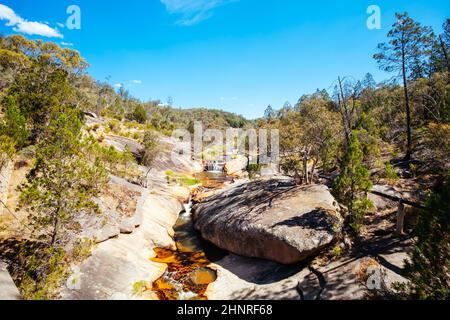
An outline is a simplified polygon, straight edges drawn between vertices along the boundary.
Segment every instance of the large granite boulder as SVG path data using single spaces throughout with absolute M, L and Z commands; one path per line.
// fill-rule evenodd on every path
M 140 143 L 135 140 L 121 136 L 109 135 L 107 135 L 104 139 L 103 143 L 108 147 L 112 146 L 113 147 L 117 150 L 121 152 L 125 151 L 127 146 L 130 151 L 135 157 L 140 157 L 143 147 Z
M 177 141 L 171 137 L 160 137 L 159 142 L 159 148 L 158 153 L 155 159 L 152 163 L 152 169 L 157 172 L 164 172 L 169 170 L 175 173 L 188 174 L 193 174 L 203 172 L 203 167 L 200 161 L 196 161 L 192 159 L 192 154 L 189 152 L 185 153 L 186 148 L 190 150 L 190 146 L 188 143 L 184 143 Z
M 193 209 L 195 225 L 205 239 L 226 250 L 239 255 L 270 260 L 285 264 L 294 264 L 318 253 L 336 239 L 342 228 L 342 220 L 338 212 L 337 204 L 326 186 L 318 185 L 302 187 L 296 186 L 293 180 L 288 178 L 277 178 L 273 179 L 259 180 L 244 184 L 225 190 L 206 199 L 201 203 L 195 205 Z
M 241 155 L 237 155 L 235 158 L 227 162 L 225 165 L 224 171 L 229 175 L 232 176 L 241 176 L 247 168 L 248 162 L 248 161 L 247 157 Z

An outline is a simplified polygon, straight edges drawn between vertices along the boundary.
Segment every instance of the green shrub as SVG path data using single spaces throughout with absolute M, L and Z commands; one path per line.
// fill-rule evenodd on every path
M 409 168 L 411 172 L 413 178 L 415 178 L 417 175 L 417 165 L 416 165 L 412 163 L 410 163 L 409 166 Z
M 111 131 L 116 134 L 119 132 L 120 128 L 120 122 L 117 120 L 115 119 L 113 119 L 109 121 L 108 126 Z
M 177 180 L 179 184 L 186 187 L 198 185 L 200 183 L 198 179 L 192 177 L 182 176 L 177 179 Z
M 18 149 L 20 149 L 26 146 L 30 137 L 30 133 L 27 128 L 26 119 L 21 113 L 15 102 L 15 100 L 8 96 L 5 100 L 7 105 L 4 118 L 0 126 L 0 134 L 5 135 L 11 138 Z
M 144 124 L 147 120 L 147 114 L 143 106 L 139 104 L 134 109 L 132 113 L 127 116 L 128 119 L 134 121 L 139 122 L 137 123 Z
M 436 186 L 435 191 L 429 198 L 426 205 L 427 209 L 423 211 L 415 231 L 415 235 L 417 239 L 413 250 L 410 255 L 410 259 L 406 262 L 405 271 L 405 276 L 411 281 L 406 284 L 396 284 L 397 292 L 401 298 L 408 299 L 433 300 L 448 300 L 450 297 L 450 277 L 449 273 L 450 261 L 450 239 L 449 235 L 450 221 L 450 173 L 448 173 L 446 180 L 440 185 Z
M 343 251 L 340 245 L 336 245 L 333 249 L 332 251 L 332 255 L 334 260 L 338 259 L 342 255 Z
M 397 181 L 399 178 L 397 173 L 390 162 L 388 160 L 385 165 L 384 175 L 383 177 L 391 181 Z
M 360 232 L 365 215 L 373 208 L 373 203 L 368 199 L 367 195 L 372 187 L 372 183 L 370 179 L 370 172 L 363 164 L 363 152 L 357 135 L 353 132 L 347 150 L 341 165 L 341 171 L 333 186 L 333 191 L 339 201 L 345 205 L 348 208 L 350 216 L 350 226 L 355 232 Z
M 69 267 L 66 260 L 66 252 L 61 248 L 57 249 L 53 248 L 48 248 L 25 257 L 26 261 L 24 268 L 25 271 L 19 286 L 22 296 L 26 300 L 45 300 L 56 299 L 58 292 L 58 290 L 69 275 Z
M 138 281 L 133 284 L 133 290 L 132 288 L 133 295 L 137 296 L 141 296 L 147 289 L 147 288 L 149 285 L 149 283 L 145 281 Z
M 262 167 L 262 165 L 260 164 L 249 164 L 247 168 L 247 171 L 249 174 L 250 179 L 253 179 L 257 173 L 258 174 L 261 171 Z
M 19 289 L 22 295 L 25 300 L 49 300 L 58 298 L 59 292 L 65 281 L 69 278 L 71 269 L 70 266 L 74 263 L 79 263 L 86 259 L 91 255 L 92 249 L 95 245 L 92 240 L 84 239 L 75 242 L 71 251 L 66 251 L 61 248 L 52 247 L 36 248 L 31 254 L 27 252 L 26 244 L 22 243 L 21 248 L 19 253 L 20 261 L 25 261 L 23 267 L 23 274 L 20 282 Z

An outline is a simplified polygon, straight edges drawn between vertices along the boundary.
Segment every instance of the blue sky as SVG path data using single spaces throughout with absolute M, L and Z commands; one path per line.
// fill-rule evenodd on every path
M 81 52 L 91 65 L 89 73 L 98 80 L 107 80 L 113 85 L 124 84 L 131 93 L 142 100 L 159 99 L 166 101 L 172 95 L 175 105 L 184 108 L 201 106 L 224 109 L 252 118 L 262 116 L 267 104 L 279 109 L 287 100 L 294 104 L 302 94 L 312 92 L 319 88 L 330 89 L 338 75 L 359 78 L 370 71 L 378 82 L 385 79 L 387 75 L 379 71 L 372 57 L 378 43 L 383 41 L 397 11 L 408 11 L 413 18 L 440 31 L 444 19 L 450 16 L 450 1 L 438 0 L 370 0 L 311 1 L 289 0 L 132 0 L 125 2 L 98 0 L 40 0 L 0 0 L 0 32 L 4 34 L 25 33 L 31 38 L 39 38 L 64 44 Z M 366 27 L 367 9 L 373 3 L 381 8 L 382 30 L 370 30 Z M 81 10 L 81 30 L 70 30 L 65 25 L 69 15 L 65 12 L 70 5 L 78 5 Z

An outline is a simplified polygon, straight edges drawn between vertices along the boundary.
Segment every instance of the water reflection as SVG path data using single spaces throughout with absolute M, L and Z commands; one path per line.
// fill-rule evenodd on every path
M 195 178 L 199 180 L 200 181 L 202 186 L 205 188 L 215 189 L 223 187 L 224 184 L 228 182 L 232 182 L 233 178 L 228 176 L 223 172 L 203 172 L 195 175 Z
M 211 263 L 202 252 L 180 252 L 159 248 L 155 250 L 157 256 L 151 260 L 160 263 L 164 263 L 168 265 L 166 272 L 161 278 L 154 282 L 152 290 L 156 292 L 160 300 L 207 300 L 205 293 L 208 285 L 216 280 L 216 272 L 206 267 Z

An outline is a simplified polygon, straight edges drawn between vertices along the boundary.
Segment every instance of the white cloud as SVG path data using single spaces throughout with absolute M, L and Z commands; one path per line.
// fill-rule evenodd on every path
M 0 20 L 6 20 L 6 26 L 13 27 L 13 30 L 16 32 L 22 33 L 30 35 L 37 35 L 46 37 L 63 38 L 63 35 L 56 29 L 49 27 L 47 24 L 39 22 L 31 21 L 22 18 L 18 15 L 10 8 L 4 5 L 0 4 Z
M 59 23 L 56 23 L 58 27 L 63 28 L 65 28 L 65 25 L 63 23 L 57 22 Z
M 132 80 L 131 82 L 134 84 L 142 84 L 142 81 L 140 80 Z
M 170 14 L 180 15 L 182 17 L 175 23 L 178 25 L 187 26 L 191 26 L 199 23 L 212 17 L 213 15 L 213 9 L 239 0 L 160 0 Z
M 74 46 L 74 44 L 69 42 L 61 42 L 60 44 L 64 46 Z
M 123 84 L 118 83 L 113 86 L 117 88 L 122 88 L 123 86 Z
M 4 5 L 0 4 L 0 19 L 3 20 L 7 20 L 6 26 L 13 26 L 18 24 L 23 20 L 18 16 L 16 15 L 14 11 L 10 8 Z
M 33 22 L 23 21 L 13 28 L 14 32 L 24 33 L 30 35 L 37 35 L 46 37 L 63 38 L 62 34 L 57 30 L 53 29 L 46 25 L 38 22 Z

